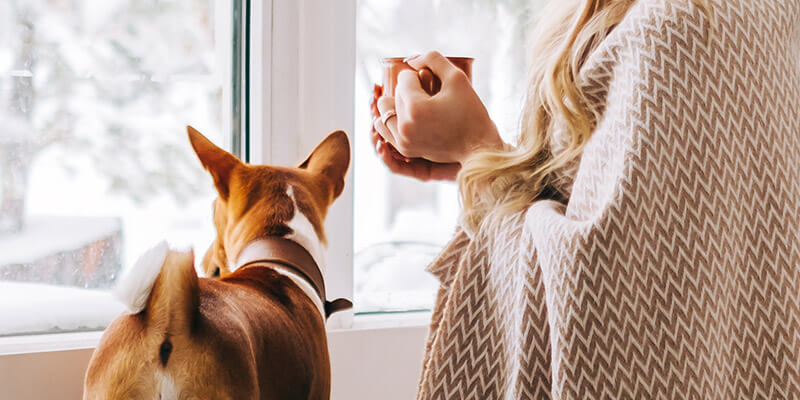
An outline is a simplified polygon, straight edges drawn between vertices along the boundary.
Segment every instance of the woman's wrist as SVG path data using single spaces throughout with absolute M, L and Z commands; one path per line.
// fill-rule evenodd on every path
M 504 151 L 509 147 L 502 139 L 493 123 L 490 132 L 490 133 L 483 136 L 482 140 L 469 143 L 467 143 L 467 147 L 463 155 L 459 161 L 461 162 L 474 153 L 482 151 Z

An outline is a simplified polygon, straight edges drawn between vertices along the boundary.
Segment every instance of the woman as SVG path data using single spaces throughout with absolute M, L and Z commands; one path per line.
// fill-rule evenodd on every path
M 381 98 L 374 140 L 379 156 L 393 172 L 423 179 L 457 179 L 464 209 L 458 234 L 429 268 L 442 282 L 428 341 L 419 397 L 424 399 L 563 398 L 655 398 L 718 399 L 791 398 L 800 396 L 800 122 L 800 0 L 555 0 L 537 36 L 531 79 L 517 146 L 505 145 L 466 77 L 435 52 L 408 61 L 413 68 L 429 68 L 443 80 L 442 91 L 427 97 L 413 73 L 401 74 L 395 98 Z

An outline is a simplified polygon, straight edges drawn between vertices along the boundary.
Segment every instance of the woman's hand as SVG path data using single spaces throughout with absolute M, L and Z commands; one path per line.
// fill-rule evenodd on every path
M 473 152 L 481 149 L 502 148 L 503 143 L 494 124 L 491 120 L 486 109 L 472 87 L 466 74 L 437 52 L 432 52 L 420 57 L 410 58 L 407 62 L 414 69 L 428 68 L 442 81 L 441 90 L 433 96 L 428 95 L 422 88 L 417 74 L 412 71 L 403 71 L 399 74 L 395 98 L 385 96 L 378 99 L 378 108 L 383 118 L 376 118 L 374 126 L 380 138 L 372 137 L 379 154 L 390 169 L 396 172 L 431 172 L 427 179 L 447 179 L 455 176 L 462 161 Z M 384 118 L 393 111 L 397 113 L 396 117 Z M 393 148 L 400 154 L 392 154 Z M 394 163 L 404 162 L 405 166 Z M 386 147 L 382 154 L 382 146 Z
M 385 142 L 377 132 L 372 132 L 372 143 L 379 157 L 389 169 L 393 173 L 410 177 L 423 181 L 436 180 L 447 180 L 452 181 L 456 179 L 457 174 L 461 167 L 460 163 L 437 163 L 426 160 L 422 158 L 416 158 L 410 159 L 402 155 L 390 144 Z

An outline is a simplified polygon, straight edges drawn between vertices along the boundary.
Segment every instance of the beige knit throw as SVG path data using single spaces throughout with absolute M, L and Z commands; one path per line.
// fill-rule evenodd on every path
M 580 78 L 602 115 L 578 166 L 566 172 L 568 204 L 539 200 L 523 213 L 510 216 L 493 231 L 459 232 L 430 269 L 441 281 L 420 384 L 419 399 L 800 399 L 800 44 L 800 0 L 712 0 L 713 20 L 688 0 L 639 0 L 584 66 Z

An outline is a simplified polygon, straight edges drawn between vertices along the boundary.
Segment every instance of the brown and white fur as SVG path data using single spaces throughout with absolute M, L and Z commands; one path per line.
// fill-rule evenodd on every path
M 340 131 L 330 134 L 298 168 L 248 165 L 214 145 L 194 129 L 188 128 L 189 139 L 202 164 L 212 175 L 218 194 L 214 207 L 214 220 L 218 235 L 203 259 L 203 268 L 208 276 L 219 272 L 220 279 L 197 278 L 192 254 L 168 250 L 165 245 L 158 246 L 145 255 L 129 280 L 134 282 L 118 290 L 125 298 L 132 312 L 116 319 L 106 330 L 91 359 L 84 382 L 84 399 L 328 399 L 330 395 L 330 368 L 322 300 L 304 279 L 291 271 L 257 265 L 238 268 L 259 255 L 247 246 L 265 235 L 290 238 L 306 248 L 323 270 L 322 247 L 326 243 L 323 222 L 330 204 L 341 194 L 350 157 L 349 143 L 346 134 Z

